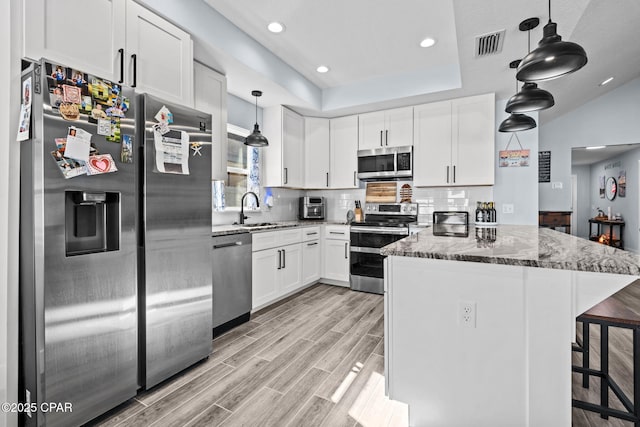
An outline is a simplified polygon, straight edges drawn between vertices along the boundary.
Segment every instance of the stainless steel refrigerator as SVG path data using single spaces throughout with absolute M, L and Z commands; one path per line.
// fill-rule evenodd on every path
M 27 67 L 22 77 L 23 105 L 29 104 L 29 113 L 23 113 L 28 139 L 21 144 L 20 281 L 20 400 L 37 408 L 44 402 L 71 403 L 72 410 L 45 412 L 38 410 L 20 416 L 26 426 L 79 426 L 134 396 L 139 388 L 148 388 L 208 355 L 211 348 L 210 190 L 211 152 L 211 116 L 166 103 L 89 74 L 44 60 Z M 189 137 L 188 160 L 179 159 L 189 174 L 174 165 L 175 154 L 165 165 L 155 162 L 163 146 L 153 141 L 155 116 L 163 107 L 173 115 L 173 122 L 161 128 L 168 142 L 175 133 Z M 73 148 L 69 141 L 86 132 L 91 134 L 89 162 L 63 156 Z
M 137 139 L 141 142 L 140 155 L 146 161 L 139 163 L 140 214 L 138 228 L 140 239 L 139 268 L 141 328 L 141 384 L 149 388 L 209 355 L 212 344 L 212 314 L 211 216 L 212 208 L 211 172 L 211 116 L 188 108 L 171 105 L 149 95 L 139 95 L 137 109 L 144 126 L 139 126 Z M 158 173 L 158 135 L 154 116 L 165 107 L 174 116 L 170 131 L 163 136 L 176 141 L 183 132 L 188 135 L 190 147 L 188 151 L 189 174 Z M 176 172 L 177 162 L 164 166 Z

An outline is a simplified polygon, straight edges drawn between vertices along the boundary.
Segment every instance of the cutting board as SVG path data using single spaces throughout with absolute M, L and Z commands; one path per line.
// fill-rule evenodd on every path
M 371 182 L 367 183 L 366 192 L 366 202 L 379 203 L 396 203 L 397 187 L 397 182 Z

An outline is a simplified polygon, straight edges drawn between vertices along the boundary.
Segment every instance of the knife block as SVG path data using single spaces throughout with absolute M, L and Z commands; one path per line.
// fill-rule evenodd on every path
M 354 212 L 355 216 L 354 220 L 357 222 L 359 222 L 363 221 L 363 216 L 362 209 L 360 208 L 355 208 Z

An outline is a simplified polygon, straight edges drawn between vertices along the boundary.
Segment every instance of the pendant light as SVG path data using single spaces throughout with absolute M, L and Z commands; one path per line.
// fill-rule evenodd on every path
M 526 56 L 522 61 L 516 74 L 516 78 L 521 81 L 527 82 L 551 80 L 576 71 L 583 67 L 587 62 L 587 56 L 585 50 L 579 45 L 572 42 L 562 41 L 562 37 L 557 34 L 557 24 L 551 21 L 551 0 L 549 0 L 549 20 L 543 30 L 543 37 L 539 43 L 537 48 Z
M 260 147 L 268 146 L 268 142 L 267 138 L 262 135 L 259 128 L 257 116 L 258 116 L 258 107 L 257 103 L 258 97 L 262 96 L 262 92 L 258 90 L 251 91 L 252 95 L 256 97 L 256 124 L 255 122 L 253 133 L 245 138 L 244 144 L 249 146 Z
M 520 91 L 510 98 L 506 105 L 505 111 L 509 113 L 521 113 L 546 109 L 552 107 L 555 103 L 553 96 L 550 92 L 537 87 L 537 83 L 525 82 Z M 522 21 L 519 26 L 520 31 L 527 31 L 528 37 L 528 53 L 530 53 L 530 30 L 537 27 L 540 21 L 536 16 Z
M 510 116 L 501 123 L 498 130 L 501 132 L 515 132 L 528 130 L 536 127 L 537 125 L 533 118 L 524 114 L 515 113 L 511 113 Z M 521 60 L 513 60 L 509 65 L 510 68 L 513 69 L 517 68 Z M 516 81 L 516 92 L 517 90 L 517 79 Z

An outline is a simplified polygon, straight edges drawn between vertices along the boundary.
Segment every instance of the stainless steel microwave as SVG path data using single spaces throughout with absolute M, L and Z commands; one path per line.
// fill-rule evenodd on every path
M 298 219 L 324 219 L 325 215 L 325 201 L 324 197 L 310 197 L 299 197 L 299 206 Z
M 361 180 L 379 180 L 408 179 L 412 178 L 412 167 L 413 161 L 412 150 L 412 146 L 404 146 L 402 147 L 388 147 L 364 150 L 358 150 L 358 178 Z

